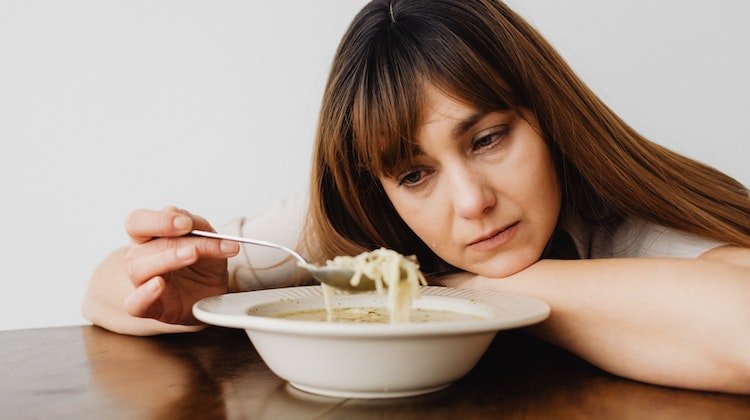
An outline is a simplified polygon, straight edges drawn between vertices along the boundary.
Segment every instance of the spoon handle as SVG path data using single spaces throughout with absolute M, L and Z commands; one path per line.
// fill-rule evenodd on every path
M 271 242 L 237 236 L 225 235 L 212 232 L 197 230 L 193 230 L 189 233 L 192 235 L 211 238 L 228 240 L 237 242 L 250 244 L 268 247 L 278 249 L 286 252 L 293 256 L 295 259 L 304 264 L 308 264 L 308 262 L 297 252 L 285 246 Z

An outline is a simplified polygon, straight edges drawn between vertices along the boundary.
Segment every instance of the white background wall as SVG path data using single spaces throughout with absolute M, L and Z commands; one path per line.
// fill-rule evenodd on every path
M 306 189 L 311 145 L 322 89 L 337 42 L 363 1 L 335 0 L 261 2 L 247 1 L 80 1 L 0 0 L 0 263 L 0 330 L 86 323 L 78 308 L 93 268 L 110 252 L 128 242 L 122 227 L 126 214 L 136 207 L 157 208 L 174 203 L 219 224 L 238 215 L 262 210 L 270 201 Z M 717 2 L 652 1 L 516 0 L 509 2 L 547 36 L 595 91 L 630 123 L 655 141 L 722 169 L 749 184 L 750 91 L 750 2 L 725 0 Z

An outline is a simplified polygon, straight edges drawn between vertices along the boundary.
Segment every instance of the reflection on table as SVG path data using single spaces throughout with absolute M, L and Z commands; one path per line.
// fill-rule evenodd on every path
M 681 390 L 638 383 L 610 375 L 572 355 L 518 331 L 501 332 L 484 357 L 470 374 L 442 391 L 417 397 L 385 400 L 362 400 L 322 397 L 296 390 L 271 372 L 252 347 L 243 331 L 210 327 L 199 333 L 142 338 L 118 335 L 95 327 L 86 326 L 0 332 L 0 418 L 34 417 L 77 418 L 180 418 L 187 417 L 280 419 L 313 418 L 580 418 L 750 418 L 750 397 L 726 394 Z

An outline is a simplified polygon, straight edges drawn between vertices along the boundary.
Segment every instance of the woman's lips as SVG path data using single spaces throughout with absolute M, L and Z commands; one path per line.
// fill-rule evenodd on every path
M 488 251 L 493 250 L 503 245 L 512 239 L 518 229 L 519 222 L 516 222 L 511 225 L 492 234 L 488 237 L 471 243 L 467 246 L 472 250 L 477 251 Z

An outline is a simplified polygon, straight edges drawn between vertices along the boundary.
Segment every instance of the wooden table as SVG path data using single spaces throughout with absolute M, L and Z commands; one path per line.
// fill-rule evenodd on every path
M 240 418 L 268 419 L 439 418 L 456 420 L 470 418 L 618 418 L 650 419 L 657 418 L 699 419 L 712 418 L 750 419 L 750 397 L 716 393 L 688 391 L 649 385 L 614 377 L 567 353 L 517 331 L 501 332 L 480 362 L 470 374 L 443 391 L 418 397 L 387 400 L 359 400 L 322 397 L 304 393 L 289 386 L 270 371 L 252 347 L 243 331 L 211 327 L 199 333 L 142 338 L 115 334 L 96 327 L 84 326 L 0 332 L 0 418 Z

